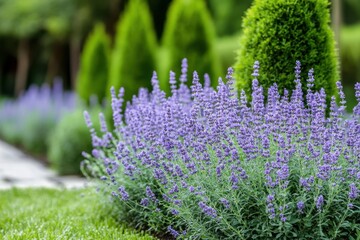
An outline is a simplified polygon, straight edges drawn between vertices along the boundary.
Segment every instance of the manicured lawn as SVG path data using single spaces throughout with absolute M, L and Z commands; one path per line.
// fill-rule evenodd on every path
M 10 189 L 12 190 L 0 191 L 0 233 L 1 239 L 104 239 L 125 239 L 129 240 L 146 239 L 154 239 L 154 238 L 127 228 L 116 222 L 114 217 L 110 215 L 111 209 L 103 204 L 95 192 L 89 189 L 77 190 L 28 189 Z

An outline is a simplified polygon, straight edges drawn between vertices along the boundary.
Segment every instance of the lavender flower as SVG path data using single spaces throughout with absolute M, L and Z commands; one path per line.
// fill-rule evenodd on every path
M 355 183 L 351 183 L 349 187 L 350 188 L 349 193 L 349 198 L 352 199 L 352 200 L 357 198 L 358 196 L 359 191 L 356 186 Z
M 167 231 L 168 229 L 168 231 L 173 237 L 178 238 L 180 235 L 181 234 L 170 226 L 169 225 Z
M 204 203 L 205 202 L 200 201 L 198 204 L 202 211 L 204 213 L 212 218 L 216 218 L 217 217 L 217 213 L 216 210 L 209 206 Z
M 125 201 L 129 200 L 129 195 L 125 189 L 125 188 L 126 187 L 122 186 L 118 188 L 118 190 L 121 196 L 121 199 Z
M 121 96 L 112 91 L 115 132 L 111 135 L 104 132 L 102 137 L 91 132 L 95 150 L 91 156 L 86 155 L 88 162 L 93 161 L 95 176 L 112 175 L 102 182 L 113 186 L 124 181 L 141 188 L 145 186 L 146 197 L 135 201 L 145 207 L 153 200 L 158 204 L 165 204 L 170 213 L 177 215 L 195 210 L 185 209 L 189 202 L 197 201 L 196 209 L 205 215 L 207 220 L 215 219 L 219 222 L 228 217 L 222 214 L 231 214 L 237 228 L 244 219 L 236 219 L 237 215 L 248 214 L 250 219 L 252 215 L 259 216 L 265 211 L 272 222 L 285 222 L 290 219 L 292 203 L 296 203 L 296 217 L 305 217 L 305 200 L 317 195 L 309 209 L 315 208 L 326 216 L 325 200 L 328 196 L 328 188 L 340 189 L 335 197 L 341 210 L 351 207 L 341 200 L 348 198 L 352 200 L 358 197 L 357 182 L 360 178 L 360 167 L 357 160 L 360 156 L 360 109 L 360 104 L 354 110 L 354 115 L 345 120 L 343 113 L 345 102 L 341 84 L 337 83 L 341 103 L 338 107 L 334 97 L 329 107 L 330 113 L 328 118 L 325 90 L 314 86 L 314 72 L 312 68 L 309 72 L 307 82 L 307 92 L 302 93 L 301 64 L 297 60 L 295 70 L 295 89 L 283 90 L 284 94 L 280 95 L 277 84 L 269 88 L 267 100 L 264 95 L 264 89 L 260 86 L 259 63 L 254 64 L 251 101 L 247 101 L 246 93 L 242 90 L 239 96 L 234 89 L 232 69 L 229 69 L 225 79 L 219 78 L 217 89 L 212 88 L 207 74 L 203 86 L 197 72 L 192 73 L 192 81 L 188 81 L 187 61 L 183 60 L 179 85 L 176 81 L 175 73 L 170 73 L 171 96 L 167 98 L 161 88 L 155 72 L 152 79 L 153 92 L 142 89 L 128 104 L 122 117 L 120 108 Z M 253 205 L 253 198 L 247 196 L 256 195 L 263 202 L 257 204 L 266 208 L 252 209 L 255 213 L 248 213 L 243 204 Z M 130 198 L 124 189 L 119 188 L 120 196 L 125 199 Z M 195 222 L 202 221 L 196 213 L 188 218 Z M 360 102 L 360 84 L 356 84 L 356 96 Z M 171 228 L 167 229 L 179 238 L 180 233 Z M 156 200 L 154 190 L 164 201 Z M 218 212 L 214 206 L 224 209 Z M 187 223 L 190 231 L 193 225 Z M 187 82 L 193 83 L 189 89 Z M 235 209 L 242 212 L 234 214 Z
M 324 203 L 324 199 L 323 195 L 319 195 L 316 201 L 316 208 L 320 211 Z
M 221 198 L 220 201 L 224 206 L 224 207 L 228 209 L 229 207 L 230 209 L 230 203 L 227 199 L 223 198 Z
M 299 201 L 298 203 L 297 201 L 297 208 L 300 213 L 304 213 L 303 212 L 305 205 L 303 201 Z

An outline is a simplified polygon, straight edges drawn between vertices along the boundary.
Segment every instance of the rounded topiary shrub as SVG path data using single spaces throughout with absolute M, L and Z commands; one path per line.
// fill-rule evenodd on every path
M 78 94 L 85 102 L 89 102 L 90 97 L 95 96 L 97 97 L 99 101 L 104 99 L 108 90 L 106 89 L 108 80 L 110 60 L 110 40 L 105 31 L 103 24 L 97 24 L 94 29 L 88 38 L 85 45 L 81 58 L 81 64 L 78 76 L 76 89 Z
M 208 10 L 204 1 L 202 0 L 174 0 L 169 9 L 168 12 L 163 35 L 163 44 L 164 52 L 166 52 L 165 57 L 161 59 L 161 77 L 160 75 L 161 86 L 165 89 L 169 90 L 168 81 L 169 71 L 180 72 L 180 65 L 183 58 L 187 58 L 189 67 L 189 73 L 192 73 L 195 69 L 195 64 L 198 73 L 202 76 L 207 72 L 213 80 L 213 83 L 218 83 L 213 79 L 218 79 L 220 72 L 220 63 L 216 54 L 214 45 L 215 43 L 215 29 Z
M 81 174 L 80 167 L 81 161 L 83 160 L 82 151 L 91 152 L 92 148 L 92 143 L 90 135 L 84 119 L 83 112 L 79 110 L 65 115 L 56 127 L 51 137 L 49 146 L 48 157 L 50 163 L 53 169 L 61 175 Z M 92 116 L 96 120 L 99 110 L 92 110 Z M 96 129 L 99 129 L 99 125 L 97 121 L 93 121 L 96 125 Z
M 295 86 L 293 74 L 293 70 L 296 60 L 300 60 L 302 64 L 302 77 L 303 81 L 307 78 L 307 72 L 313 67 L 315 74 L 315 83 L 316 91 L 324 87 L 329 102 L 331 96 L 335 94 L 335 83 L 339 78 L 337 54 L 335 48 L 335 43 L 333 33 L 329 25 L 330 20 L 329 5 L 329 0 L 255 0 L 252 6 L 247 12 L 243 22 L 243 34 L 240 41 L 240 48 L 238 52 L 238 58 L 235 67 L 237 75 L 237 86 L 249 93 L 251 89 L 253 65 L 255 61 L 259 61 L 261 67 L 259 81 L 262 86 L 266 89 L 270 87 L 275 82 L 282 94 L 284 87 L 291 91 Z M 306 91 L 306 83 L 303 82 L 303 91 Z
M 147 88 L 151 86 L 148 80 L 151 78 L 152 73 L 155 69 L 156 61 L 155 55 L 157 46 L 156 42 L 156 38 L 151 16 L 146 2 L 139 0 L 131 0 L 128 4 L 123 15 L 118 24 L 110 71 L 110 76 L 108 88 L 109 90 L 112 86 L 117 90 L 123 87 L 126 89 L 125 96 L 125 100 L 130 100 L 133 95 L 137 94 L 139 88 L 143 86 Z M 110 99 L 110 89 L 107 93 Z

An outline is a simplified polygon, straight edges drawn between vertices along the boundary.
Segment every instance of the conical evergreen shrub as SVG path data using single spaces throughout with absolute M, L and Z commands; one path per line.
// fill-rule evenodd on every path
M 125 11 L 117 26 L 117 30 L 110 71 L 110 75 L 108 89 L 113 85 L 116 91 L 120 89 L 120 87 L 124 87 L 125 91 L 124 100 L 130 100 L 133 95 L 137 94 L 140 87 L 151 87 L 150 79 L 156 66 L 156 59 L 155 55 L 157 46 L 155 33 L 149 9 L 145 1 L 139 0 L 131 0 L 126 7 Z M 107 92 L 110 99 L 110 91 Z
M 302 80 L 306 81 L 308 71 L 313 67 L 315 75 L 315 89 L 324 88 L 329 100 L 331 96 L 335 94 L 335 82 L 339 80 L 338 62 L 333 33 L 330 26 L 329 0 L 255 0 L 251 8 L 248 10 L 243 22 L 243 33 L 240 43 L 237 62 L 235 68 L 237 75 L 237 85 L 239 89 L 242 88 L 249 94 L 251 88 L 253 67 L 255 61 L 260 61 L 260 73 L 259 82 L 266 89 L 276 82 L 281 93 L 286 87 L 289 91 L 295 87 L 294 78 L 294 67 L 296 60 L 301 61 L 302 69 Z M 306 90 L 306 84 L 304 81 L 301 86 Z
M 220 63 L 214 49 L 215 39 L 215 29 L 208 10 L 204 1 L 202 0 L 174 0 L 169 8 L 165 25 L 162 42 L 166 57 L 162 61 L 161 72 L 160 79 L 162 87 L 169 90 L 168 81 L 169 71 L 171 70 L 177 73 L 180 73 L 181 62 L 183 58 L 187 58 L 189 67 L 189 73 L 192 74 L 196 65 L 196 70 L 200 76 L 201 76 L 208 72 L 215 86 L 220 73 Z
M 77 85 L 76 90 L 81 99 L 82 99 L 86 102 L 89 102 L 91 96 L 96 96 L 100 102 L 105 98 L 106 92 L 111 90 L 107 90 L 110 60 L 110 42 L 109 38 L 106 33 L 103 24 L 97 24 L 92 32 L 89 36 L 85 44 L 83 52 L 81 58 L 80 68 L 77 81 Z

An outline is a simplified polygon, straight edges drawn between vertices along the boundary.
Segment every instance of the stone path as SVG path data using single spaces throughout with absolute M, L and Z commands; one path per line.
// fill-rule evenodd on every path
M 77 188 L 84 187 L 87 183 L 86 179 L 76 176 L 66 176 L 60 177 L 53 171 L 47 168 L 40 162 L 26 155 L 12 146 L 6 143 L 0 141 L 0 190 L 7 189 L 14 187 L 20 188 L 35 187 L 60 188 Z

